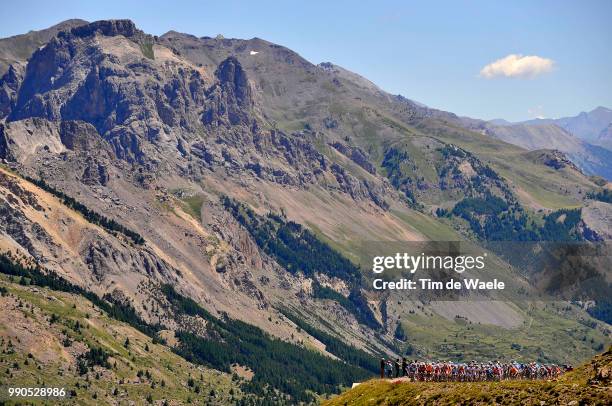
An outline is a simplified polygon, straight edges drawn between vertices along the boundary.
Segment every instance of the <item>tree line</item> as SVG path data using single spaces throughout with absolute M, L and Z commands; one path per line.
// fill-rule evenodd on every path
M 371 376 L 371 364 L 366 371 L 361 364 L 368 365 L 363 354 L 358 355 L 357 350 L 348 358 L 357 362 L 353 365 L 327 357 L 317 352 L 271 337 L 258 327 L 227 317 L 217 318 L 213 316 L 192 299 L 179 294 L 171 285 L 163 285 L 161 290 L 177 315 L 183 314 L 200 317 L 207 321 L 207 330 L 204 337 L 187 331 L 178 331 L 177 336 L 180 343 L 175 351 L 188 361 L 206 365 L 225 372 L 231 372 L 231 365 L 237 364 L 249 367 L 254 373 L 253 379 L 243 383 L 243 390 L 261 396 L 266 396 L 277 390 L 290 396 L 294 402 L 312 402 L 316 400 L 313 393 L 337 393 L 341 387 Z M 348 356 L 351 352 L 350 347 L 335 346 L 341 355 Z
M 438 215 L 452 215 L 462 218 L 467 221 L 472 232 L 481 240 L 490 241 L 583 241 L 584 237 L 577 226 L 581 219 L 581 209 L 560 209 L 544 216 L 544 223 L 540 226 L 528 216 L 522 208 L 511 205 L 499 197 L 486 193 L 483 197 L 472 197 L 464 198 L 456 204 L 450 213 L 439 211 Z
M 70 196 L 48 184 L 42 179 L 36 179 L 26 176 L 22 176 L 28 181 L 58 198 L 66 206 L 82 214 L 86 220 L 103 228 L 107 231 L 112 233 L 117 232 L 126 236 L 136 244 L 141 245 L 145 243 L 144 238 L 138 233 L 126 227 L 112 219 L 110 219 L 90 209 Z
M 587 197 L 591 199 L 597 200 L 608 203 L 612 203 L 612 190 L 608 189 L 603 189 L 597 192 L 591 192 L 587 193 Z
M 159 326 L 151 325 L 142 320 L 134 308 L 129 304 L 117 302 L 107 294 L 102 299 L 94 293 L 71 283 L 53 271 L 47 270 L 43 270 L 38 264 L 32 265 L 24 265 L 20 263 L 19 258 L 7 253 L 0 253 L 0 273 L 13 276 L 20 277 L 20 282 L 43 287 L 47 287 L 53 290 L 77 294 L 86 298 L 105 312 L 112 318 L 127 323 L 138 330 L 150 336 L 154 336 L 159 329 Z
M 324 344 L 327 352 L 329 352 L 348 363 L 358 366 L 376 375 L 379 371 L 379 361 L 372 355 L 349 344 L 344 341 L 313 327 L 302 318 L 286 309 L 282 310 L 283 315 L 296 324 L 301 329 Z
M 226 316 L 220 319 L 213 316 L 192 299 L 179 294 L 169 285 L 162 285 L 161 290 L 172 307 L 176 316 L 184 314 L 203 317 L 207 322 L 207 337 L 202 337 L 187 331 L 176 332 L 180 343 L 174 351 L 189 361 L 206 365 L 225 372 L 231 372 L 231 365 L 238 364 L 247 366 L 255 372 L 253 379 L 243 383 L 243 390 L 257 396 L 276 395 L 278 391 L 290 396 L 293 402 L 311 402 L 315 400 L 315 393 L 337 393 L 341 387 L 363 379 L 371 375 L 372 365 L 368 367 L 367 355 L 341 343 L 327 339 L 336 355 L 346 357 L 351 364 L 332 359 L 312 350 L 271 337 L 259 328 Z M 38 265 L 25 264 L 17 257 L 7 253 L 0 253 L 0 273 L 20 278 L 20 283 L 29 284 L 83 296 L 114 319 L 125 322 L 147 335 L 158 340 L 157 334 L 163 327 L 146 323 L 131 305 L 114 301 L 110 296 L 99 297 L 95 294 L 69 282 L 54 272 L 42 268 Z M 95 365 L 108 367 L 108 353 L 100 348 L 92 348 L 79 359 L 79 371 L 85 371 Z

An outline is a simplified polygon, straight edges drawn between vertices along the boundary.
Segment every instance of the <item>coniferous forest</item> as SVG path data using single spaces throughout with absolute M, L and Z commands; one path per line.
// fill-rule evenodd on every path
M 279 390 L 289 395 L 297 401 L 313 401 L 315 397 L 309 392 L 324 393 L 335 393 L 342 387 L 371 376 L 374 364 L 374 359 L 350 346 L 332 345 L 330 351 L 345 361 L 334 360 L 316 352 L 271 337 L 257 327 L 226 317 L 217 319 L 190 298 L 180 295 L 169 285 L 163 285 L 162 290 L 176 313 L 202 317 L 207 321 L 207 337 L 203 337 L 187 332 L 177 333 L 180 343 L 177 353 L 192 362 L 204 364 L 229 373 L 232 363 L 247 366 L 255 372 L 253 380 L 244 384 L 246 391 L 263 396 L 271 390 Z M 327 343 L 332 343 L 332 339 L 328 339 Z
M 209 366 L 229 373 L 233 364 L 246 366 L 255 372 L 254 379 L 243 383 L 243 390 L 257 396 L 264 396 L 282 392 L 295 401 L 312 402 L 315 398 L 315 393 L 334 393 L 356 381 L 360 381 L 372 374 L 376 365 L 373 357 L 325 333 L 317 332 L 295 316 L 291 318 L 302 328 L 313 333 L 329 347 L 329 351 L 342 360 L 335 360 L 319 353 L 272 337 L 257 327 L 227 317 L 217 318 L 213 316 L 193 300 L 178 293 L 169 285 L 161 285 L 160 290 L 171 305 L 177 318 L 181 315 L 199 316 L 208 322 L 206 338 L 184 330 L 176 332 L 180 344 L 174 351 L 189 361 Z M 2 253 L 0 257 L 0 273 L 18 278 L 21 284 L 39 286 L 84 296 L 114 319 L 125 322 L 160 342 L 164 342 L 157 335 L 162 326 L 148 324 L 142 319 L 131 305 L 114 301 L 110 296 L 101 297 L 69 282 L 60 276 L 37 265 L 23 265 L 20 259 L 12 255 Z M 83 374 L 96 365 L 107 368 L 109 354 L 101 348 L 93 348 L 78 359 L 78 368 Z

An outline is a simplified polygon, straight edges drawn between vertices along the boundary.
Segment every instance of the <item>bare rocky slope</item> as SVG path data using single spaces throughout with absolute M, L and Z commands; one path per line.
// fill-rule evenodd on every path
M 452 307 L 398 294 L 374 294 L 359 283 L 369 264 L 359 266 L 361 247 L 369 241 L 472 241 L 479 245 L 490 238 L 546 237 L 546 225 L 556 224 L 573 239 L 600 241 L 609 239 L 609 210 L 591 210 L 587 220 L 576 207 L 595 205 L 585 196 L 600 187 L 556 152 L 542 151 L 544 157 L 468 129 L 456 115 L 428 108 L 383 91 L 365 79 L 332 64 L 314 65 L 287 48 L 259 39 L 198 38 L 172 31 L 158 38 L 142 32 L 129 19 L 67 25 L 23 62 L 13 61 L 0 82 L 0 247 L 24 256 L 106 300 L 130 306 L 157 335 L 161 329 L 184 334 L 175 349 L 185 357 L 222 370 L 232 362 L 202 349 L 216 341 L 231 345 L 238 330 L 254 334 L 251 363 L 260 355 L 257 344 L 282 345 L 259 336 L 259 330 L 307 357 L 312 352 L 358 365 L 365 374 L 370 364 L 362 357 L 382 354 L 447 355 L 460 358 L 475 354 L 576 361 L 588 357 L 611 340 L 607 322 L 594 320 L 584 307 L 564 302 L 532 306 L 505 296 L 491 302 L 454 302 Z M 273 389 L 309 401 L 308 391 L 334 391 L 339 387 L 309 381 L 298 387 L 261 369 L 254 374 Z M 496 256 L 490 272 L 510 280 L 516 292 L 528 286 L 526 276 Z M 458 210 L 469 202 L 482 202 L 495 196 L 501 211 L 479 216 Z M 398 326 L 404 326 L 407 336 L 397 336 Z

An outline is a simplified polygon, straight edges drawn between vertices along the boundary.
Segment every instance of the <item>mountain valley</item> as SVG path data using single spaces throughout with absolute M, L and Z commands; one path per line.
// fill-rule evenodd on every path
M 125 390 L 114 381 L 133 378 L 141 367 L 163 371 L 161 363 L 182 365 L 180 377 L 165 379 L 167 391 L 155 376 L 154 399 L 167 399 L 170 390 L 195 399 L 193 379 L 203 373 L 207 385 L 197 383 L 212 402 L 243 401 L 247 403 L 273 396 L 280 402 L 314 402 L 377 373 L 376 359 L 382 355 L 418 357 L 536 359 L 546 362 L 581 363 L 611 344 L 609 303 L 600 296 L 526 300 L 534 278 L 487 244 L 502 241 L 547 241 L 604 244 L 612 238 L 612 207 L 607 197 L 612 184 L 593 173 L 609 178 L 610 151 L 577 138 L 551 123 L 496 125 L 425 107 L 401 96 L 388 94 L 366 79 L 331 63 L 313 64 L 287 48 L 256 38 L 248 40 L 201 37 L 171 31 L 161 36 L 146 35 L 131 20 L 67 21 L 54 28 L 0 41 L 0 250 L 6 257 L 0 282 L 11 313 L 40 330 L 49 328 L 48 317 L 62 310 L 62 323 L 108 323 L 119 336 L 97 342 L 86 332 L 87 349 L 100 345 L 121 365 L 120 371 L 96 365 L 104 380 L 86 387 L 87 396 Z M 488 251 L 492 260 L 486 277 L 509 281 L 509 293 L 492 301 L 439 301 L 392 292 L 374 293 L 366 284 L 370 264 L 363 261 L 363 246 L 401 241 L 463 241 Z M 32 270 L 57 277 L 74 288 L 59 293 Z M 65 352 L 57 344 L 66 334 L 53 327 L 44 338 L 54 342 L 53 363 Z M 31 347 L 23 344 L 3 362 L 23 364 Z M 590 275 L 604 291 L 612 281 L 604 266 Z M 136 361 L 119 345 L 127 333 L 138 344 Z M 24 337 L 3 323 L 0 327 L 2 342 Z M 100 306 L 117 306 L 132 315 L 113 318 Z M 20 300 L 36 313 L 45 308 L 45 314 L 29 320 Z M 73 375 L 79 355 L 64 357 Z M 60 299 L 36 298 L 35 288 Z M 547 149 L 552 137 L 567 148 Z M 95 318 L 83 320 L 83 313 L 92 306 Z M 146 341 L 156 354 L 140 348 Z M 134 389 L 149 394 L 142 384 Z M 37 361 L 48 355 L 32 354 Z M 286 376 L 290 367 L 297 377 Z

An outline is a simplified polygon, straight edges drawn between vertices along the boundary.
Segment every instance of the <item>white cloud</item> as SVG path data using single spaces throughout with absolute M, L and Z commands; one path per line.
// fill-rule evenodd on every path
M 480 72 L 480 76 L 489 79 L 497 77 L 524 78 L 532 78 L 541 74 L 549 72 L 552 70 L 554 64 L 553 60 L 537 56 L 525 56 L 518 54 L 511 54 L 503 58 L 497 60 L 483 67 Z

